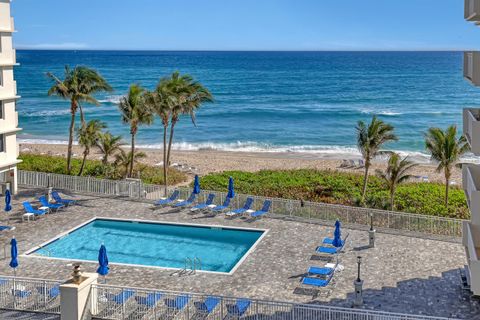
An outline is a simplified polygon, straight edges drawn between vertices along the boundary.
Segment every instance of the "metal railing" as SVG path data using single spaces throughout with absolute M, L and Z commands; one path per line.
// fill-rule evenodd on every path
M 251 197 L 255 200 L 253 208 L 259 210 L 266 199 L 272 200 L 272 204 L 270 209 L 271 217 L 277 218 L 301 220 L 310 222 L 339 220 L 346 224 L 368 226 L 372 217 L 376 228 L 392 229 L 453 238 L 459 238 L 462 234 L 462 220 L 433 216 L 398 212 L 358 207 L 328 204 L 304 201 L 237 194 L 230 205 L 237 208 L 243 206 L 247 197 Z M 107 196 L 123 196 L 137 199 L 150 200 L 158 199 L 164 195 L 164 186 L 145 184 L 133 181 L 122 181 L 71 176 L 18 170 L 18 183 L 23 186 L 34 187 L 51 187 L 85 193 L 92 193 Z M 226 196 L 225 192 L 202 190 L 198 201 L 205 201 L 209 193 L 215 194 L 215 204 L 221 204 Z M 181 198 L 186 199 L 191 191 L 189 187 L 178 188 L 181 194 Z
M 311 305 L 250 299 L 243 299 L 220 296 L 211 296 L 204 294 L 187 293 L 158 290 L 101 285 L 93 285 L 91 293 L 91 311 L 94 319 L 176 319 L 180 320 L 203 319 L 218 320 L 222 319 L 289 320 L 365 320 L 381 319 L 386 320 L 445 320 L 449 318 L 434 317 L 354 309 L 350 309 L 320 305 Z
M 9 310 L 14 310 L 45 313 L 52 314 L 60 314 L 60 287 L 61 281 L 12 277 L 0 276 L 0 309 Z

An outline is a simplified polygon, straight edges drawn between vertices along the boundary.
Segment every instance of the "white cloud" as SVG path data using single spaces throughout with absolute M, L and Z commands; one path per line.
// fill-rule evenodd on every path
M 19 49 L 42 49 L 46 50 L 79 49 L 85 49 L 89 47 L 88 44 L 84 43 L 69 42 L 66 42 L 62 43 L 51 43 L 29 44 L 17 44 L 15 47 Z

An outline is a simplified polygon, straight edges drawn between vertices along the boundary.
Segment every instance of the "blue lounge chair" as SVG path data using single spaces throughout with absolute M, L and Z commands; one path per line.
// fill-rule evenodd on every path
M 172 207 L 177 208 L 181 208 L 189 206 L 195 201 L 197 195 L 194 193 L 192 193 L 187 200 L 183 201 L 180 202 L 172 205 Z
M 332 267 L 320 267 L 312 266 L 308 269 L 307 273 L 310 275 L 319 276 L 329 276 L 333 273 L 335 272 L 335 271 L 338 266 L 338 260 L 337 258 L 336 264 Z
M 331 276 L 326 279 L 315 278 L 309 277 L 304 277 L 302 280 L 302 284 L 311 286 L 320 287 L 327 287 L 330 282 L 332 278 L 332 276 Z
M 211 211 L 216 212 L 221 212 L 229 208 L 231 199 L 232 198 L 226 197 L 224 202 L 223 205 L 216 206 L 212 208 L 211 207 Z
M 205 203 L 198 204 L 190 209 L 192 210 L 190 211 L 203 210 L 207 208 L 212 204 L 215 197 L 215 194 L 209 194 L 207 199 Z
M 44 215 L 49 212 L 46 210 L 38 210 L 33 208 L 31 204 L 27 201 L 26 201 L 22 203 L 26 213 L 31 213 L 35 215 Z
M 268 213 L 271 205 L 271 200 L 265 200 L 262 209 L 254 212 L 251 215 L 252 218 L 257 218 L 262 216 Z
M 56 285 L 48 289 L 44 286 L 37 287 L 37 291 L 41 294 L 44 295 L 48 295 L 50 299 L 54 299 L 60 295 L 60 290 L 59 285 Z
M 157 303 L 157 302 L 161 300 L 164 295 L 165 294 L 158 292 L 154 292 L 156 293 L 150 293 L 146 295 L 148 296 L 136 296 L 135 299 L 136 300 L 138 304 L 146 306 L 149 308 L 154 307 Z
M 327 237 L 323 239 L 322 243 L 328 245 L 333 245 L 334 238 L 333 240 L 333 238 L 329 238 Z M 339 240 L 341 241 L 341 245 L 343 246 L 348 236 L 348 234 L 347 234 L 344 239 Z
M 190 300 L 190 296 L 188 295 L 180 295 L 173 299 L 165 299 L 165 304 L 170 311 L 174 311 L 175 312 L 183 310 Z
M 65 207 L 65 205 L 64 204 L 54 203 L 56 204 L 49 203 L 46 197 L 45 196 L 41 196 L 39 199 L 40 202 L 42 206 L 50 208 L 52 210 L 58 211 L 60 209 Z
M 209 296 L 202 302 L 198 301 L 193 303 L 198 311 L 205 314 L 210 314 L 214 311 L 217 306 L 221 301 L 222 300 L 218 297 L 213 296 Z
M 248 309 L 251 303 L 251 301 L 247 299 L 237 299 L 236 303 L 234 304 L 227 304 L 226 306 L 228 315 L 231 316 L 236 317 L 240 317 L 244 315 Z
M 244 214 L 245 213 L 249 210 L 251 209 L 252 205 L 253 205 L 254 199 L 250 197 L 248 197 L 243 207 L 226 213 L 226 215 L 231 217 Z
M 15 227 L 7 226 L 0 226 L 0 232 L 3 231 L 8 231 L 15 230 Z
M 108 300 L 120 305 L 123 304 L 132 297 L 135 293 L 133 290 L 125 290 L 115 295 L 111 293 L 107 293 L 106 296 L 106 297 Z
M 21 290 L 18 289 L 14 290 L 14 293 L 15 297 L 21 298 L 25 298 L 30 296 L 31 294 L 32 296 L 32 292 L 27 290 Z
M 52 194 L 52 196 L 56 203 L 65 205 L 66 206 L 73 205 L 71 204 L 76 204 L 76 202 L 75 200 L 65 199 L 61 198 L 61 197 L 57 191 L 53 191 Z
M 162 199 L 158 200 L 153 204 L 156 206 L 163 206 L 167 205 L 171 203 L 177 199 L 180 193 L 178 190 L 175 190 L 170 197 L 166 199 Z
M 345 246 L 348 237 L 348 233 L 347 235 L 344 239 L 341 247 L 330 247 L 320 246 L 316 248 L 316 252 L 318 253 L 331 255 L 336 254 L 342 251 Z
M 308 273 L 309 275 L 322 276 L 327 276 L 331 274 L 335 270 L 334 268 L 324 267 L 318 267 L 312 266 L 308 269 Z

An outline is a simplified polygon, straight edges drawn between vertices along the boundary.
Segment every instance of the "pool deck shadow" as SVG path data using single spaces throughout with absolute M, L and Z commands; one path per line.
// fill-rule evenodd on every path
M 81 201 L 79 205 L 69 207 L 62 211 L 42 217 L 34 221 L 22 222 L 22 201 L 35 201 L 45 189 L 23 189 L 13 202 L 14 211 L 10 214 L 11 221 L 4 214 L 1 223 L 15 226 L 16 230 L 0 233 L 2 244 L 7 245 L 13 235 L 18 239 L 20 254 L 95 217 L 148 220 L 183 223 L 196 223 L 208 225 L 268 229 L 267 234 L 233 274 L 215 274 L 198 272 L 189 276 L 172 276 L 173 271 L 132 266 L 111 265 L 110 273 L 107 277 L 108 284 L 147 288 L 222 295 L 304 303 L 316 303 L 350 307 L 353 300 L 353 285 L 357 271 L 357 256 L 362 255 L 362 276 L 364 280 L 365 308 L 402 313 L 422 313 L 431 315 L 448 316 L 455 314 L 461 319 L 472 319 L 480 312 L 476 300 L 467 299 L 464 292 L 460 290 L 460 280 L 457 270 L 465 265 L 466 259 L 462 245 L 457 242 L 447 242 L 392 233 L 376 232 L 376 248 L 355 249 L 368 244 L 368 229 L 344 228 L 344 232 L 349 232 L 351 242 L 339 256 L 339 263 L 344 267 L 343 271 L 336 273 L 329 294 L 321 289 L 316 297 L 293 293 L 300 286 L 300 280 L 310 266 L 322 266 L 327 262 L 315 254 L 315 248 L 321 244 L 324 237 L 332 236 L 333 226 L 280 219 L 264 218 L 249 222 L 239 219 L 227 219 L 222 215 L 207 217 L 202 214 L 190 215 L 187 210 L 173 214 L 163 214 L 167 209 L 152 210 L 153 204 L 130 199 L 98 197 L 90 195 L 70 194 L 64 197 L 74 196 Z M 20 256 L 17 276 L 63 280 L 69 278 L 71 271 L 67 261 Z M 0 274 L 13 275 L 6 258 L 0 261 Z M 95 272 L 97 264 L 85 262 L 81 265 L 84 271 Z

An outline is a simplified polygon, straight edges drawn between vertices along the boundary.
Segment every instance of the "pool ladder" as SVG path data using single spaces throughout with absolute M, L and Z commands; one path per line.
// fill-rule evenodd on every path
M 192 259 L 188 257 L 186 257 L 185 260 L 185 267 L 182 273 L 186 273 L 195 274 L 197 270 L 201 270 L 202 268 L 202 264 L 200 258 L 196 257 L 195 257 Z

